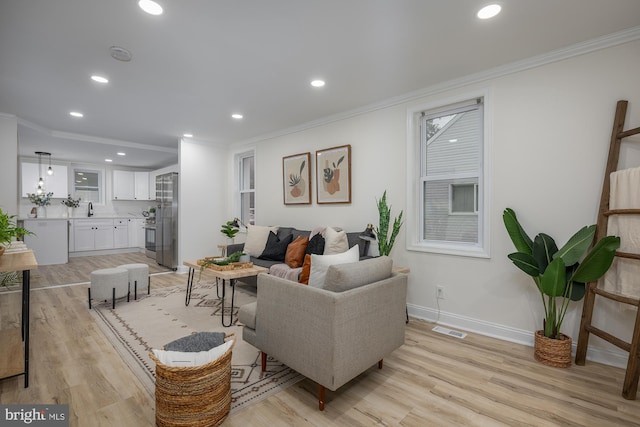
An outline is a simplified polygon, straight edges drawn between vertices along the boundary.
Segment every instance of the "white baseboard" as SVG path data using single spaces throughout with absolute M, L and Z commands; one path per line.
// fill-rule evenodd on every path
M 533 331 L 522 330 L 451 313 L 440 311 L 439 317 L 437 310 L 411 304 L 407 304 L 409 316 L 421 319 L 441 325 L 503 340 L 533 347 L 534 344 Z M 587 360 L 621 368 L 626 369 L 628 358 L 628 353 L 620 351 L 611 350 L 589 347 L 587 354 Z M 577 339 L 574 339 L 572 346 L 572 353 L 575 357 L 577 343 Z

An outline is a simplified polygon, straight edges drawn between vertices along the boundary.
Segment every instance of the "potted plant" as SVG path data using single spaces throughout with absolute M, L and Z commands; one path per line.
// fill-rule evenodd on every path
M 31 202 L 37 206 L 37 212 L 38 210 L 37 216 L 46 217 L 44 208 L 50 204 L 50 200 L 53 195 L 52 191 L 45 194 L 27 193 L 27 196 L 30 202 Z
M 229 239 L 230 239 L 232 243 L 235 236 L 239 231 L 239 228 L 235 226 L 233 222 L 231 221 L 227 221 L 226 223 L 221 226 L 221 233 L 225 235 Z
M 61 203 L 67 207 L 68 213 L 68 217 L 71 218 L 72 216 L 72 209 L 75 208 L 79 207 L 81 199 L 81 198 L 76 199 L 70 198 L 72 197 L 69 193 L 67 198 L 61 201 Z
M 542 330 L 535 333 L 535 359 L 552 366 L 567 367 L 571 365 L 571 338 L 561 332 L 562 324 L 570 302 L 580 300 L 584 297 L 586 284 L 597 280 L 603 276 L 612 264 L 616 251 L 620 245 L 620 238 L 615 236 L 606 236 L 592 245 L 594 238 L 596 225 L 586 226 L 577 231 L 559 250 L 553 238 L 541 232 L 532 240 L 521 225 L 512 209 L 506 208 L 503 214 L 503 220 L 507 231 L 517 251 L 508 255 L 509 259 L 519 268 L 533 278 L 541 297 L 545 313 Z M 553 350 L 544 349 L 546 344 L 553 345 Z M 557 353 L 561 347 L 564 354 Z
M 8 247 L 14 239 L 16 239 L 24 235 L 32 235 L 33 233 L 23 228 L 16 225 L 15 219 L 15 215 L 9 215 L 3 212 L 0 207 L 0 256 L 4 253 L 6 247 Z
M 379 214 L 379 226 L 375 230 L 376 238 L 378 242 L 379 255 L 389 255 L 394 244 L 396 238 L 401 228 L 402 224 L 403 210 L 394 220 L 390 236 L 388 237 L 391 214 L 391 207 L 388 206 L 386 200 L 386 190 L 385 190 L 381 199 L 377 203 Z

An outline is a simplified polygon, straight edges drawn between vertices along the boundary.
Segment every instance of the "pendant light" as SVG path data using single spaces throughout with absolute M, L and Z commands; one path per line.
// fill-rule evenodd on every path
M 36 151 L 35 154 L 38 155 L 38 169 L 39 177 L 38 186 L 36 192 L 39 195 L 44 193 L 44 185 L 45 183 L 43 178 L 42 169 L 42 156 L 49 156 L 49 167 L 47 171 L 47 175 L 53 175 L 53 170 L 51 167 L 51 153 L 46 152 Z

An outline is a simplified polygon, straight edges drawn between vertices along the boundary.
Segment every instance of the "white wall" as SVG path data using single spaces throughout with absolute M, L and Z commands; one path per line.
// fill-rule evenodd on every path
M 180 144 L 179 155 L 180 168 L 178 177 L 179 183 L 179 265 L 185 260 L 192 261 L 209 256 L 220 254 L 217 245 L 225 243 L 225 238 L 220 232 L 220 226 L 227 221 L 228 169 L 226 149 L 213 146 L 193 140 L 188 141 L 183 139 Z
M 506 259 L 513 248 L 501 222 L 504 207 L 514 208 L 531 235 L 543 231 L 554 236 L 560 245 L 580 227 L 595 222 L 616 101 L 625 98 L 630 102 L 627 128 L 640 126 L 640 86 L 636 77 L 640 66 L 640 42 L 636 41 L 458 88 L 299 132 L 258 142 L 256 146 L 256 210 L 259 224 L 290 225 L 306 229 L 319 225 L 338 225 L 350 231 L 362 230 L 367 222 L 379 222 L 375 202 L 386 188 L 394 215 L 406 207 L 406 158 L 407 110 L 418 105 L 441 102 L 464 93 L 488 90 L 491 97 L 492 139 L 491 234 L 491 258 L 485 259 L 406 251 L 404 228 L 391 254 L 396 265 L 410 266 L 408 302 L 411 314 L 435 320 L 438 316 L 435 294 L 435 286 L 445 287 L 445 299 L 440 301 L 439 321 L 450 325 L 529 344 L 533 341 L 531 332 L 542 327 L 542 304 L 532 281 Z M 315 176 L 312 181 L 313 205 L 285 206 L 282 201 L 282 157 L 310 151 L 314 160 L 316 150 L 346 144 L 352 145 L 352 203 L 347 205 L 316 205 Z M 615 333 L 629 337 L 633 320 L 631 314 L 619 314 L 613 308 L 604 306 L 595 313 Z M 626 354 L 592 336 L 589 357 L 617 364 L 626 359 Z M 562 331 L 577 339 L 582 302 L 573 304 Z
M 0 159 L 0 199 L 0 208 L 6 213 L 14 215 L 18 214 L 17 198 L 18 194 L 18 180 L 17 155 L 18 150 L 17 141 L 17 119 L 15 116 L 0 114 L 0 145 L 2 152 Z

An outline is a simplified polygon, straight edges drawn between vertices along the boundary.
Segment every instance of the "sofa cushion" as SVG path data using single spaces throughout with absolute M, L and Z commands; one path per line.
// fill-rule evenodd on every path
M 263 259 L 283 262 L 284 260 L 288 245 L 290 244 L 292 239 L 292 235 L 290 234 L 280 240 L 274 232 L 270 232 L 263 252 L 258 258 Z
M 309 286 L 320 288 L 324 287 L 326 273 L 329 266 L 336 264 L 341 264 L 357 262 L 359 259 L 359 247 L 357 245 L 343 253 L 330 255 L 311 255 L 311 266 L 309 280 Z
M 326 227 L 324 236 L 325 238 L 325 245 L 323 253 L 324 255 L 328 255 L 337 254 L 345 252 L 349 249 L 349 243 L 347 239 L 346 232 L 342 230 L 338 231 L 331 227 Z
M 391 275 L 393 262 L 391 258 L 386 256 L 379 257 L 348 264 L 332 265 L 328 267 L 326 274 L 324 285 L 324 289 L 336 292 L 341 292 L 389 278 Z
M 238 321 L 244 325 L 254 330 L 256 326 L 256 315 L 257 301 L 254 302 L 242 305 L 239 309 L 238 314 Z
M 309 241 L 305 250 L 305 254 L 313 254 L 322 255 L 324 252 L 325 240 L 322 235 L 318 233 L 312 236 Z
M 278 227 L 273 227 L 257 226 L 249 224 L 247 227 L 247 235 L 244 247 L 244 252 L 253 257 L 259 257 L 265 249 L 268 238 L 271 231 L 276 232 L 278 231 Z
M 303 284 L 308 285 L 310 273 L 311 261 L 311 255 L 309 254 L 305 254 L 304 262 L 302 268 L 299 278 L 299 283 Z
M 287 265 L 292 268 L 297 268 L 301 267 L 304 261 L 304 257 L 309 238 L 307 237 L 298 236 L 296 239 L 289 244 L 286 250 L 285 258 L 284 260 Z

